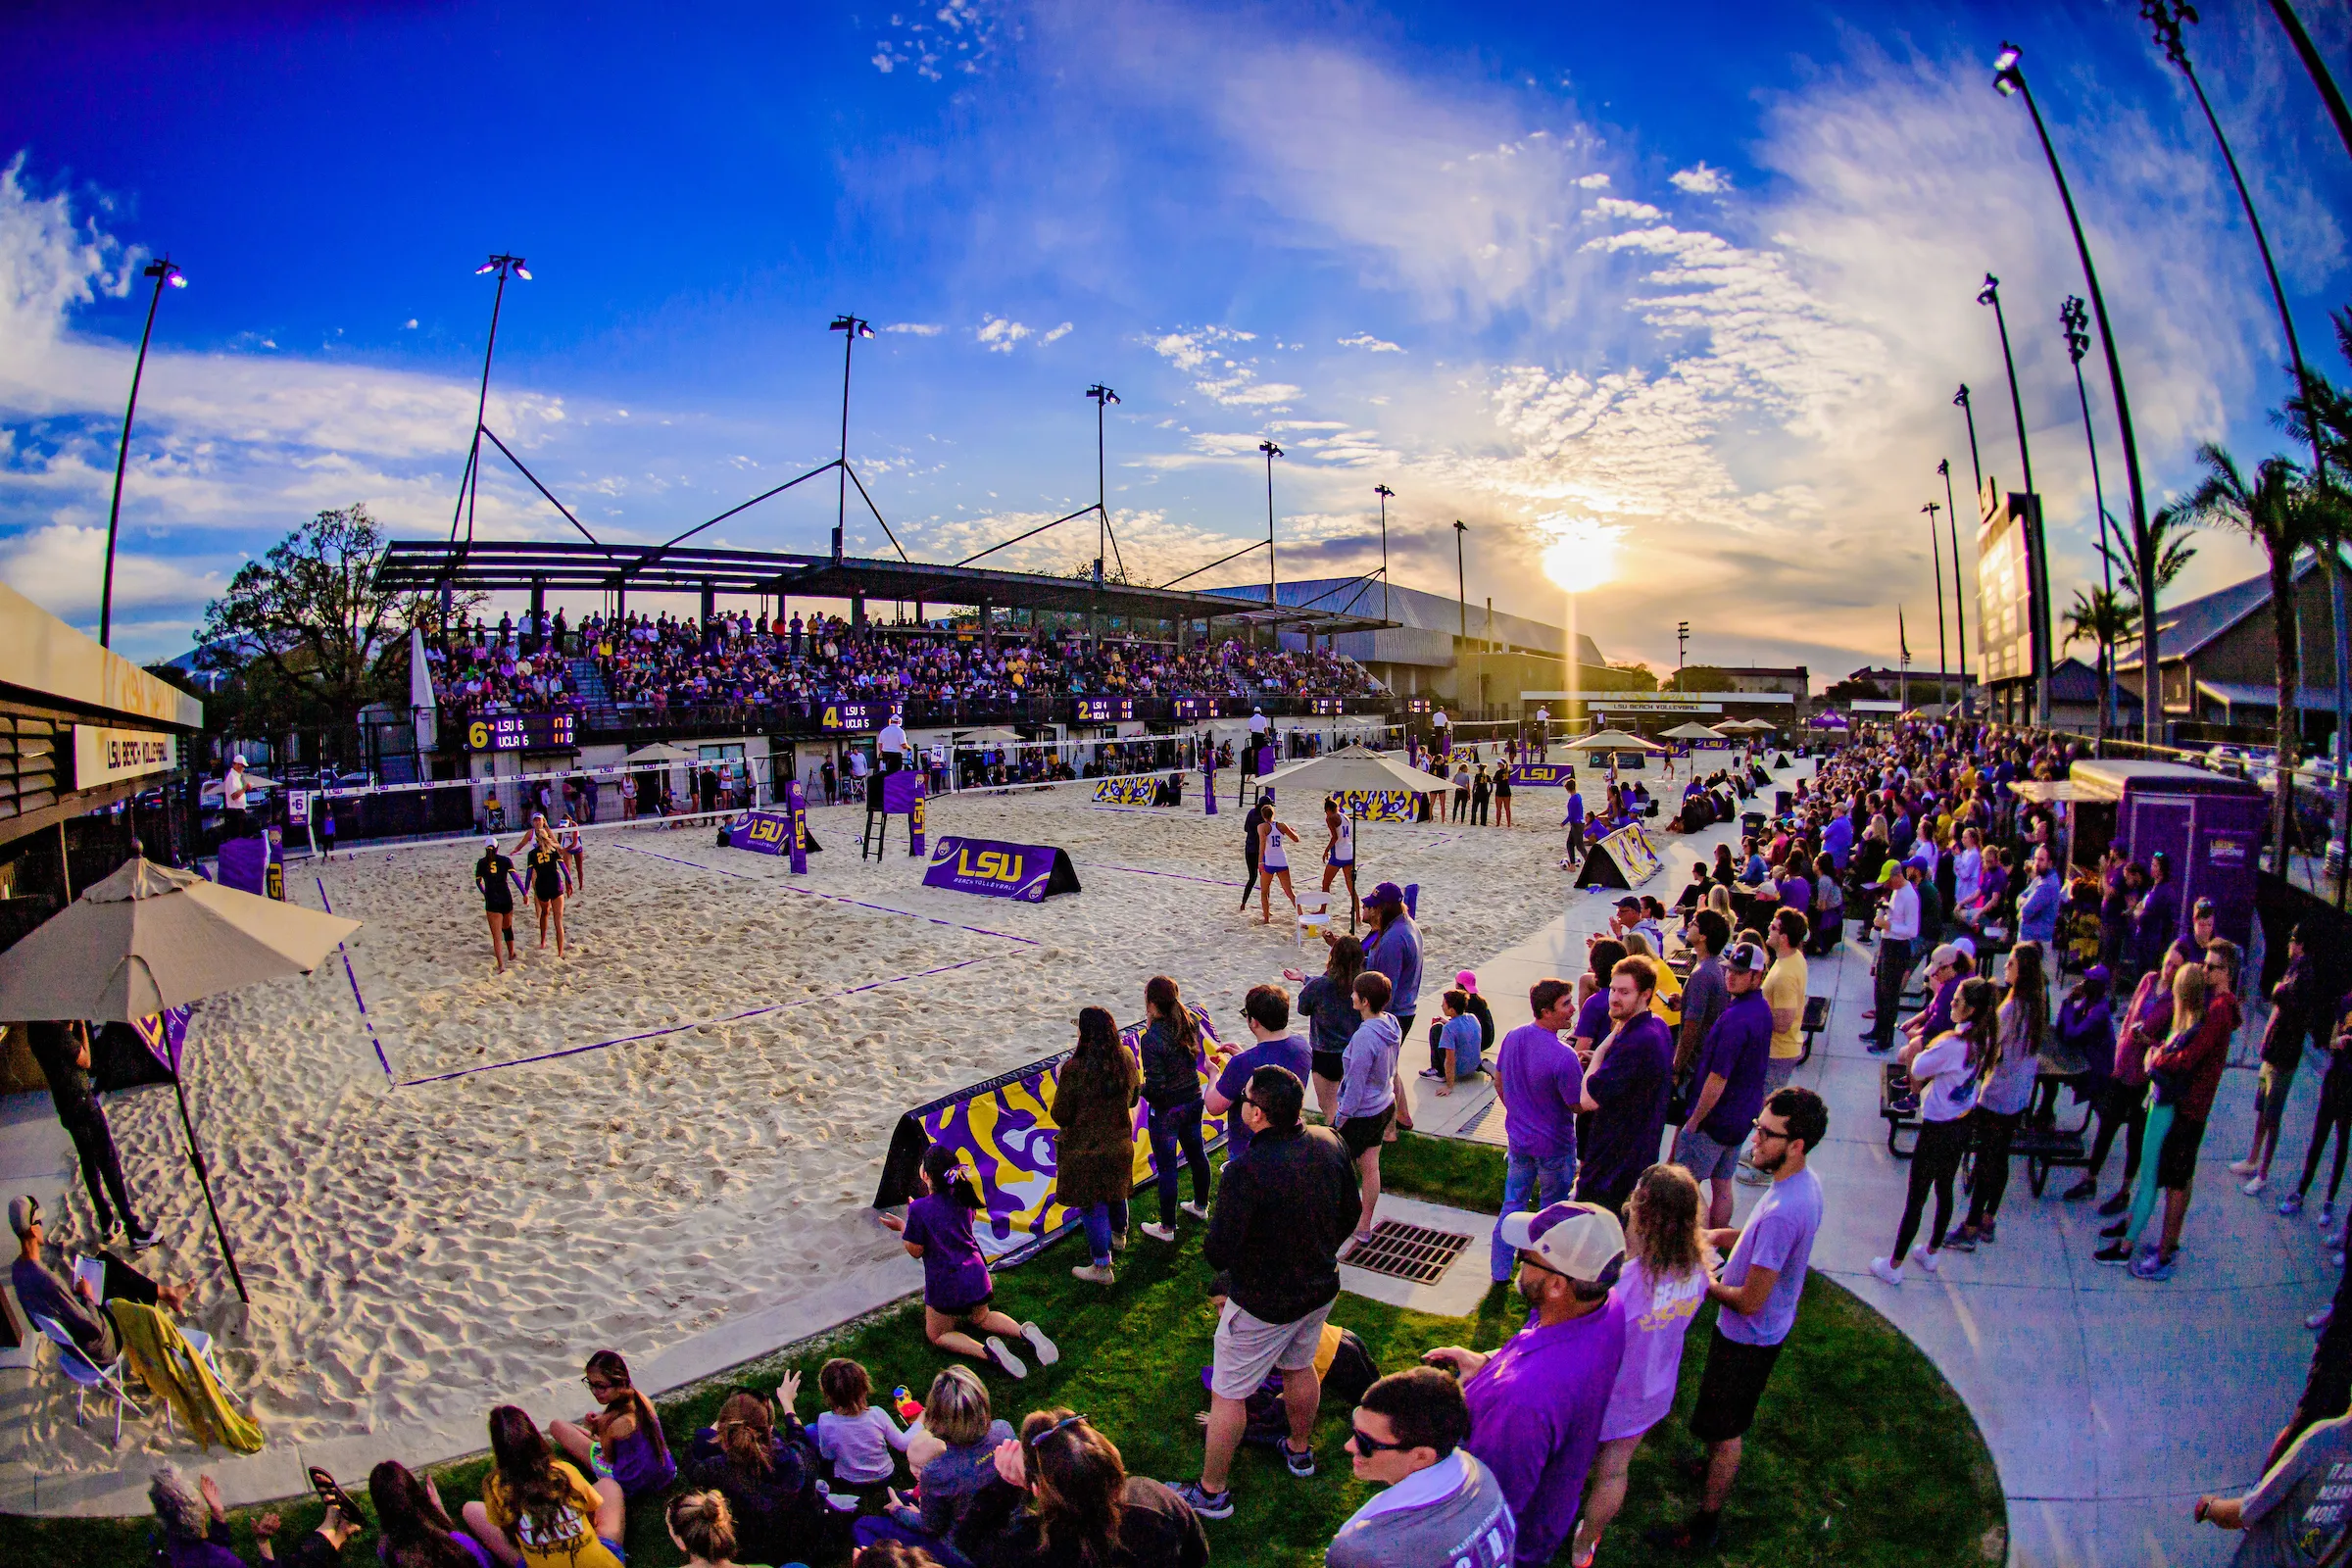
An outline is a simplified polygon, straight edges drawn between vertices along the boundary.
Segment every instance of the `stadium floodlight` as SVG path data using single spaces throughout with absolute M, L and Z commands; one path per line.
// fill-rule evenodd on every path
M 119 448 L 103 570 L 100 638 L 101 647 L 111 646 L 111 606 L 116 548 L 129 436 L 158 304 L 165 286 L 185 288 L 185 276 L 167 255 L 147 264 L 141 274 L 155 281 L 138 353 Z
M 845 333 L 844 386 L 842 404 L 841 436 L 837 489 L 837 520 L 831 541 L 831 558 L 837 564 L 844 559 L 846 520 L 846 492 L 849 475 L 847 449 L 852 355 L 855 342 L 860 338 L 871 338 L 874 334 L 870 324 L 853 314 L 846 313 L 836 317 L 829 324 L 829 329 Z
M 1261 440 L 1259 448 L 1265 459 L 1268 525 L 1269 578 L 1268 602 L 1270 611 L 1278 605 L 1278 576 L 1276 570 L 1275 521 L 1272 472 L 1273 458 L 1285 456 L 1283 449 L 1269 439 Z M 1276 624 L 1274 631 L 1276 647 L 1280 646 L 1280 629 Z
M 475 270 L 475 276 L 495 273 L 498 277 L 477 403 L 476 426 L 454 513 L 450 540 L 456 542 L 460 521 L 465 522 L 467 538 L 472 538 L 472 520 L 478 489 L 480 447 L 486 414 L 487 391 L 503 301 L 504 286 L 510 275 L 531 280 L 523 258 L 510 253 L 494 253 Z
M 873 338 L 874 332 L 869 322 L 851 315 L 844 315 L 832 319 L 828 329 L 848 332 L 855 338 Z

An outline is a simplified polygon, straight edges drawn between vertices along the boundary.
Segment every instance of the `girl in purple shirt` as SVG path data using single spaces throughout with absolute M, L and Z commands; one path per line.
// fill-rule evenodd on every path
M 925 1153 L 922 1166 L 927 1192 L 909 1202 L 905 1220 L 884 1214 L 883 1224 L 901 1233 L 906 1251 L 924 1263 L 925 1336 L 938 1348 L 996 1364 L 1014 1378 L 1026 1376 L 1026 1366 L 1006 1343 L 1026 1341 L 1046 1366 L 1058 1360 L 1058 1350 L 1035 1322 L 1022 1323 L 992 1307 L 993 1280 L 975 1236 L 972 1217 L 982 1200 L 953 1148 L 934 1144 Z M 985 1346 L 966 1329 L 988 1335 Z
M 1630 1465 L 1647 1431 L 1669 1412 L 1675 1396 L 1686 1333 L 1706 1295 L 1712 1258 L 1701 1223 L 1701 1192 L 1695 1179 L 1680 1165 L 1653 1164 L 1642 1175 L 1627 1204 L 1626 1256 L 1612 1295 L 1625 1323 L 1624 1352 L 1603 1418 L 1589 1491 L 1570 1556 L 1571 1564 L 1591 1564 L 1603 1532 L 1620 1511 L 1626 1496 Z

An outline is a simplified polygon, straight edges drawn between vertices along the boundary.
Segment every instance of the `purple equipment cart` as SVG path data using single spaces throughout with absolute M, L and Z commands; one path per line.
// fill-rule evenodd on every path
M 2249 942 L 2254 915 L 2256 872 L 2269 810 L 2268 797 L 2252 782 L 2174 763 L 2105 760 L 2075 761 L 2069 775 L 2073 803 L 2070 858 L 2078 867 L 2094 868 L 2111 844 L 2132 859 L 2144 862 L 2157 851 L 2167 854 L 2180 889 L 2180 932 L 2186 932 L 2191 907 L 2200 896 L 2214 900 L 2217 933 L 2242 946 Z

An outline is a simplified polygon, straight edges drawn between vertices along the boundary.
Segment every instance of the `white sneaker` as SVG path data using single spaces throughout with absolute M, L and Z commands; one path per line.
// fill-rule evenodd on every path
M 1914 1253 L 1914 1259 L 1924 1271 L 1932 1275 L 1937 1274 L 1940 1268 L 1938 1253 L 1934 1249 Z
M 1903 1281 L 1902 1271 L 1899 1266 L 1892 1265 L 1886 1257 L 1881 1256 L 1872 1259 L 1869 1265 L 1869 1272 L 1887 1285 L 1899 1287 Z
M 1144 1222 L 1139 1227 L 1144 1235 L 1164 1243 L 1173 1243 L 1176 1239 L 1176 1233 L 1173 1228 L 1154 1222 Z
M 1092 1264 L 1071 1267 L 1072 1277 L 1086 1283 L 1105 1285 L 1113 1285 L 1115 1277 L 1113 1268 L 1107 1264 Z
M 1197 1201 L 1188 1200 L 1180 1203 L 1180 1211 L 1206 1222 L 1211 1217 L 1207 1207 Z
M 2258 1196 L 2264 1192 L 2269 1184 L 2265 1175 L 2255 1174 L 2242 1184 L 2240 1192 L 2250 1197 Z
M 985 1342 L 986 1348 L 997 1364 L 1008 1375 L 1017 1380 L 1026 1378 L 1028 1369 L 1026 1365 L 1009 1348 L 1003 1338 L 992 1336 Z
M 2231 1174 L 2243 1177 L 2254 1174 L 2259 1167 L 2253 1159 L 2241 1159 L 2230 1162 L 2228 1168 Z

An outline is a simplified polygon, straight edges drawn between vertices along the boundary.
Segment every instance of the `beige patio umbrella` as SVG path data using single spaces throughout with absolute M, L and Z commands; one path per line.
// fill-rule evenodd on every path
M 93 1020 L 131 1023 L 217 994 L 290 975 L 311 973 L 362 923 L 217 885 L 193 874 L 135 857 L 0 956 L 0 1021 Z M 241 1299 L 248 1299 L 211 1190 L 207 1165 L 197 1146 L 174 1053 L 168 1057 L 188 1148 L 232 1282 Z
M 1657 753 L 1666 749 L 1636 735 L 1621 730 L 1609 729 L 1570 740 L 1565 743 L 1567 749 L 1574 751 L 1596 751 Z
M 1700 740 L 1724 739 L 1723 731 L 1694 721 L 1690 721 L 1661 732 L 1661 739 Z M 1735 727 L 1727 725 L 1725 729 Z
M 957 733 L 957 744 L 997 744 L 1017 743 L 1021 738 L 1018 731 L 1005 726 L 992 726 Z
M 643 764 L 685 762 L 692 763 L 704 760 L 699 754 L 685 751 L 669 744 L 658 742 L 626 755 L 624 762 Z
M 1360 791 L 1375 792 L 1401 790 L 1416 794 L 1451 791 L 1452 780 L 1411 765 L 1396 757 L 1356 744 L 1314 758 L 1283 765 L 1256 780 L 1259 787 L 1327 794 Z

